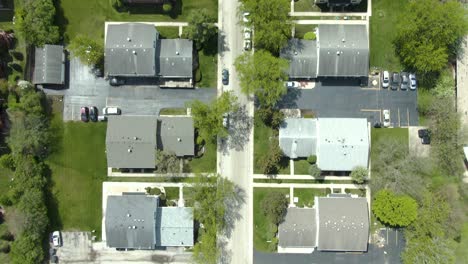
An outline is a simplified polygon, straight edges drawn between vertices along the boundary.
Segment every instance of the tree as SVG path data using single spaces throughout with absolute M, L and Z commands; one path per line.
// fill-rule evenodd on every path
M 421 0 L 419 1 L 412 1 L 402 14 L 398 20 L 397 27 L 397 35 L 393 42 L 396 48 L 396 52 L 405 66 L 424 74 L 434 72 L 438 72 L 445 67 L 449 58 L 457 53 L 461 38 L 466 34 L 467 26 L 464 9 L 457 1 Z
M 42 263 L 44 258 L 44 254 L 43 250 L 41 246 L 42 238 L 39 236 L 32 234 L 23 233 L 12 243 L 11 248 L 10 256 L 11 256 L 12 263 L 17 264 L 31 264 Z
M 200 232 L 201 238 L 199 242 L 194 245 L 193 254 L 193 258 L 195 263 L 204 264 L 217 264 L 221 254 L 217 243 L 217 239 L 216 228 L 211 226 L 201 229 Z
M 368 172 L 367 168 L 362 166 L 357 166 L 359 167 L 355 167 L 351 173 L 350 176 L 352 178 L 353 182 L 360 184 L 364 183 L 368 176 Z
M 284 47 L 291 33 L 291 21 L 288 14 L 290 11 L 290 0 L 242 0 L 241 10 L 250 13 L 249 18 L 249 22 L 245 23 L 248 27 L 252 26 L 255 30 L 254 39 L 255 46 L 269 51 L 274 54 L 278 54 L 280 49 Z
M 287 209 L 288 205 L 288 200 L 283 193 L 277 191 L 273 191 L 267 193 L 261 202 L 261 208 L 263 213 L 268 219 L 272 224 L 278 225 L 283 219 Z
M 228 135 L 227 127 L 226 129 L 223 125 L 223 115 L 227 113 L 235 112 L 238 110 L 239 106 L 237 102 L 237 97 L 232 94 L 232 92 L 225 92 L 209 104 L 207 104 L 197 100 L 190 102 L 188 105 L 191 109 L 192 116 L 194 120 L 194 125 L 198 130 L 201 140 L 215 141 L 217 136 L 223 138 Z
M 210 41 L 217 37 L 218 29 L 214 24 L 215 20 L 213 17 L 211 17 L 207 9 L 202 9 L 191 12 L 188 17 L 188 26 L 184 28 L 184 33 L 186 37 L 194 41 L 197 48 L 199 50 L 205 46 Z
M 378 219 L 383 223 L 391 226 L 400 227 L 404 227 L 409 225 L 416 219 L 418 206 L 416 201 L 407 195 L 397 196 L 389 190 L 380 190 L 376 195 L 374 199 L 373 208 L 373 212 Z
M 22 35 L 28 45 L 29 44 L 42 47 L 45 44 L 53 44 L 59 42 L 59 28 L 53 24 L 54 22 L 56 11 L 52 0 L 36 0 L 34 1 L 25 1 L 24 6 L 16 10 L 15 19 L 16 17 L 15 24 L 18 32 Z
M 180 172 L 180 161 L 174 152 L 159 151 L 159 149 L 156 153 L 156 172 L 161 173 L 176 173 Z
M 307 158 L 307 162 L 311 164 L 315 164 L 317 160 L 317 156 L 315 155 L 311 155 Z
M 318 164 L 313 164 L 309 166 L 309 175 L 311 175 L 313 177 L 320 177 L 321 175 L 321 169 L 316 165 Z
M 304 34 L 304 39 L 307 40 L 316 40 L 316 36 L 315 32 L 311 31 L 312 32 L 308 32 Z
M 14 170 L 15 166 L 15 163 L 13 158 L 11 154 L 5 154 L 0 157 L 0 166 L 3 168 L 11 170 Z
M 0 53 L 5 52 L 8 50 L 13 48 L 14 38 L 14 34 L 10 32 L 11 33 L 1 30 L 0 31 Z
M 94 65 L 101 65 L 104 57 L 104 48 L 102 43 L 83 35 L 79 35 L 72 39 L 68 47 L 71 52 L 71 55 L 80 59 L 80 61 L 87 65 L 93 66 Z
M 251 53 L 245 53 L 238 57 L 235 62 L 235 66 L 240 78 L 240 85 L 243 93 L 247 95 L 254 94 L 258 100 L 260 107 L 274 107 L 277 103 L 287 91 L 284 82 L 288 77 L 287 73 L 288 65 L 288 61 L 284 59 L 275 57 L 266 51 L 261 50 L 256 52 L 252 55 Z

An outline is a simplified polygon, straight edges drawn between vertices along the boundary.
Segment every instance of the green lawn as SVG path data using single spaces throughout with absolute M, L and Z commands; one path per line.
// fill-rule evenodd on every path
M 468 259 L 468 222 L 465 222 L 462 230 L 461 237 L 461 241 L 459 244 L 455 253 L 456 258 L 456 262 L 457 264 L 461 264 L 466 263 L 466 262 Z
M 399 71 L 403 69 L 394 51 L 394 47 L 392 41 L 396 34 L 396 24 L 398 20 L 398 15 L 402 13 L 408 5 L 408 0 L 380 0 L 372 2 L 372 15 L 370 19 L 370 67 L 377 67 L 391 71 Z
M 295 25 L 295 38 L 303 39 L 304 35 L 308 32 L 314 31 L 314 28 L 316 28 L 316 25 Z
M 345 192 L 349 194 L 355 194 L 360 196 L 361 197 L 366 197 L 366 189 L 345 189 Z
M 278 191 L 285 194 L 289 194 L 289 188 L 254 188 L 254 242 L 254 246 L 255 250 L 265 252 L 272 252 L 267 241 L 271 241 L 271 240 L 275 235 L 277 231 L 277 226 L 271 225 L 262 212 L 261 207 L 261 202 L 267 193 L 273 191 Z
M 188 162 L 188 172 L 199 173 L 205 173 L 216 172 L 217 149 L 217 145 L 216 144 L 211 142 L 207 142 L 205 145 L 205 152 L 202 157 L 198 158 L 193 158 L 189 161 Z
M 294 3 L 294 11 L 297 12 L 308 12 L 317 11 L 321 11 L 319 7 L 314 4 L 315 1 L 313 0 L 300 0 Z
M 304 159 L 300 159 L 302 160 L 295 160 L 294 163 L 294 174 L 300 174 L 302 175 L 309 174 L 309 168 L 311 164 Z
M 278 140 L 274 136 L 274 131 L 270 127 L 266 126 L 258 116 L 259 115 L 255 115 L 254 120 L 254 173 L 261 174 L 262 172 L 260 165 L 260 161 L 263 156 L 267 155 L 270 148 L 271 144 L 279 144 Z M 290 174 L 289 159 L 285 157 L 280 161 L 280 168 L 277 174 Z
M 160 38 L 163 39 L 174 39 L 179 37 L 179 27 L 157 27 L 157 29 L 160 34 Z
M 58 24 L 65 26 L 66 37 L 70 39 L 79 34 L 86 34 L 98 40 L 103 39 L 104 35 L 104 21 L 135 21 L 140 22 L 144 21 L 148 22 L 169 21 L 186 21 L 190 12 L 204 8 L 208 9 L 209 13 L 216 19 L 217 13 L 218 0 L 188 0 L 176 1 L 180 4 L 174 7 L 174 14 L 165 14 L 158 6 L 152 7 L 144 6 L 140 8 L 133 8 L 128 11 L 120 12 L 116 11 L 111 5 L 111 0 L 85 0 L 81 1 L 71 0 L 60 0 L 60 9 L 57 10 Z
M 186 115 L 187 113 L 187 109 L 185 108 L 164 108 L 160 110 L 159 115 Z
M 178 200 L 179 198 L 179 188 L 177 187 L 165 187 L 166 197 L 167 200 Z
M 312 207 L 314 204 L 314 197 L 325 197 L 329 192 L 330 194 L 330 190 L 326 189 L 322 189 L 298 188 L 294 188 L 294 197 L 298 197 L 298 203 L 295 204 L 299 207 L 303 207 L 307 206 L 308 207 Z
M 51 179 L 52 183 L 52 187 L 51 191 L 53 196 L 49 201 L 49 211 L 52 229 L 75 230 L 89 231 L 95 230 L 99 239 L 101 232 L 102 208 L 102 183 L 106 178 L 106 164 L 105 145 L 106 123 L 92 123 L 70 122 L 63 123 L 57 116 L 53 121 L 52 127 L 56 136 L 57 148 L 55 152 L 49 157 L 47 162 L 51 168 L 52 174 Z
M 371 157 L 378 153 L 375 153 L 377 151 L 373 151 L 377 147 L 376 143 L 377 143 L 381 140 L 391 140 L 391 139 L 395 140 L 408 147 L 409 141 L 408 133 L 408 129 L 406 128 L 372 128 L 371 131 Z
M 199 71 L 201 71 L 200 80 L 196 80 L 197 82 L 196 86 L 202 88 L 217 88 L 217 54 L 212 52 L 206 52 L 203 50 L 198 52 L 199 60 Z

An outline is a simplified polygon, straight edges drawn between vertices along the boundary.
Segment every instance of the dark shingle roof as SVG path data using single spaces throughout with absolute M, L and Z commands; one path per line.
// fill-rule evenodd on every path
M 157 58 L 156 67 L 158 70 L 158 75 L 167 78 L 192 78 L 193 74 L 193 56 L 192 58 L 193 50 L 193 41 L 186 39 L 162 39 L 157 42 Z
M 281 50 L 280 56 L 285 59 L 289 60 L 290 64 L 289 69 L 289 78 L 317 78 L 317 50 L 316 41 L 312 40 L 290 39 L 287 46 Z
M 195 147 L 194 144 L 194 128 L 193 119 L 190 117 L 158 117 L 158 132 L 157 130 L 158 137 L 158 149 L 166 151 L 174 152 L 178 156 L 193 156 Z
M 156 29 L 153 25 L 140 23 L 124 23 L 118 24 L 108 25 L 106 37 L 105 54 L 105 71 L 107 75 L 114 76 L 155 76 L 157 71 L 156 66 L 156 42 L 159 35 Z
M 33 78 L 33 84 L 65 84 L 65 55 L 63 51 L 63 46 L 57 45 L 45 45 L 41 48 L 36 46 L 35 53 L 35 58 Z
M 369 65 L 369 46 L 367 30 L 365 25 L 319 25 L 318 31 L 319 63 L 318 76 L 325 77 L 359 77 L 368 75 Z
M 119 168 L 155 168 L 156 137 L 156 130 L 157 118 L 150 116 L 109 116 L 106 139 L 106 143 L 107 161 L 108 167 Z

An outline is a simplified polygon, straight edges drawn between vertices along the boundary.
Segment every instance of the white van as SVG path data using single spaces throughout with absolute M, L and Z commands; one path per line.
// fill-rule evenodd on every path
M 121 114 L 121 110 L 117 107 L 105 107 L 104 109 L 103 107 L 102 114 L 105 115 L 119 115 Z

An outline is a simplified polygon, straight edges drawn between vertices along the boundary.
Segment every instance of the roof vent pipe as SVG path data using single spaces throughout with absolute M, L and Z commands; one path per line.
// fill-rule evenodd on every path
M 342 38 L 342 42 L 344 43 L 345 42 L 345 38 Z
M 177 141 L 180 142 L 182 141 L 181 138 L 177 138 Z
M 134 50 L 131 52 L 135 55 L 136 55 L 136 51 Z
M 129 36 L 127 39 L 128 42 L 131 42 L 131 38 Z
M 176 51 L 176 55 L 179 55 L 179 51 Z

